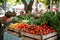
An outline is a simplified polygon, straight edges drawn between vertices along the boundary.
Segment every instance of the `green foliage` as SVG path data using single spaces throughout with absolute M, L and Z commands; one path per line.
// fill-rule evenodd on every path
M 16 2 L 19 2 L 19 0 L 16 0 Z
M 26 23 L 30 24 L 34 24 L 35 19 L 33 18 L 35 17 L 32 17 L 28 20 L 30 21 Z
M 3 2 L 7 0 L 0 0 L 0 3 L 5 3 Z
M 42 24 L 46 24 L 53 27 L 55 29 L 59 32 L 60 31 L 59 27 L 60 29 L 60 21 L 59 23 L 60 19 L 59 21 L 57 14 L 56 16 L 55 13 L 51 11 L 47 12 L 46 13 L 42 15 L 40 19 L 42 19 L 41 23 L 42 21 Z
M 45 4 L 48 5 L 50 4 L 50 0 L 48 1 L 49 0 L 45 0 Z
M 57 16 L 60 21 L 60 12 L 57 12 Z
M 27 21 L 28 19 L 28 22 L 26 23 L 30 24 L 34 24 L 39 25 L 46 24 L 53 27 L 56 31 L 57 29 L 57 32 L 60 32 L 60 12 L 57 12 L 57 15 L 55 15 L 55 12 L 49 11 L 47 12 L 42 15 L 37 19 L 36 20 L 32 14 L 27 15 L 27 14 L 22 16 L 18 16 L 19 19 L 22 20 L 26 20 Z
M 33 15 L 31 14 L 28 15 L 28 14 L 24 15 L 21 16 L 21 15 L 15 17 L 13 20 L 18 21 L 28 21 L 26 20 L 30 21 L 26 23 L 30 24 L 33 23 L 34 19 Z
M 44 0 L 46 5 L 50 5 L 50 0 Z M 58 0 L 52 0 L 53 5 L 54 4 L 56 4 L 60 1 Z
M 14 16 L 13 20 L 18 21 L 22 21 L 23 19 L 20 15 L 15 17 Z
M 21 3 L 21 0 L 16 0 L 16 3 Z
M 28 14 L 21 16 L 22 18 L 22 20 L 30 20 L 26 23 L 30 24 L 34 24 L 35 18 L 34 20 L 34 15 L 30 14 Z
M 24 20 L 26 19 L 27 20 L 33 17 L 33 15 L 31 14 L 28 14 L 21 16 Z
M 48 24 L 49 21 L 49 24 L 54 14 L 54 12 L 50 11 L 45 13 L 41 16 L 39 16 L 41 17 L 35 20 L 35 24 L 40 25 L 44 24 Z

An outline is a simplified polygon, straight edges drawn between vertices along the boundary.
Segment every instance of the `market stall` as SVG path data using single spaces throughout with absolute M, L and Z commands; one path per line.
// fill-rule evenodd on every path
M 21 6 L 20 5 L 16 5 L 15 7 L 12 7 L 15 10 L 15 8 L 16 8 L 17 11 L 19 12 L 17 16 L 17 13 L 15 11 L 11 12 L 9 11 L 5 13 L 3 17 L 1 17 L 0 19 L 2 19 L 0 22 L 1 23 L 1 28 L 0 29 L 1 29 L 1 34 L 2 36 L 1 37 L 2 37 L 2 40 L 58 40 L 58 38 L 60 38 L 60 13 L 56 7 L 52 8 L 53 5 L 52 5 L 52 0 L 51 0 L 48 2 L 49 5 L 48 5 L 47 10 L 46 9 L 44 9 L 44 4 L 43 5 L 44 1 L 42 1 L 43 3 L 39 3 L 39 5 L 38 5 L 38 0 L 22 0 L 23 5 Z M 34 12 L 31 11 L 34 10 Z M 33 3 L 35 4 L 33 5 Z M 52 10 L 54 10 L 53 12 Z M 43 11 L 45 11 L 44 13 Z M 19 2 L 19 1 L 16 1 Z M 46 1 L 48 1 L 46 0 Z M 16 7 L 16 6 L 18 6 Z M 22 7 L 22 6 L 24 6 Z M 23 9 L 21 10 L 21 9 Z M 21 1 L 21 0 L 20 0 Z M 55 2 L 55 1 L 54 1 Z M 18 3 L 17 4 L 18 4 Z M 39 8 L 40 7 L 40 8 Z M 44 9 L 44 10 L 43 9 Z M 6 10 L 5 10 L 6 11 Z M 12 10 L 11 11 L 12 11 Z M 46 10 L 46 11 L 45 11 Z M 4 11 L 3 12 L 4 12 Z
M 36 17 L 35 15 L 32 14 L 24 14 L 21 16 L 20 14 L 19 16 L 16 16 L 12 19 L 12 23 L 9 23 L 9 25 L 7 26 L 6 31 L 4 35 L 6 34 L 6 35 L 11 34 L 12 36 L 15 36 L 21 38 L 22 40 L 56 40 L 58 35 L 57 34 L 59 33 L 59 29 L 60 27 L 59 26 L 60 26 L 60 22 L 59 21 L 60 19 L 59 19 L 60 17 L 59 17 L 59 14 L 60 12 L 58 12 L 56 13 L 57 15 L 55 15 L 55 12 L 52 11 L 48 11 L 45 13 L 39 16 L 37 15 Z M 14 20 L 15 22 L 13 22 Z M 6 33 L 6 32 L 8 32 Z M 7 34 L 7 33 L 9 33 Z M 15 39 L 13 38 L 13 39 Z M 9 36 L 10 37 L 10 36 Z M 6 38 L 6 37 L 5 38 Z

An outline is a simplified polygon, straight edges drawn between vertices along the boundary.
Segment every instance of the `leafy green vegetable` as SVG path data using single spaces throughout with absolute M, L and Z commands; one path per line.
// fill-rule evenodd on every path
M 42 15 L 37 19 L 36 20 L 32 14 L 28 14 L 21 16 L 17 16 L 15 19 L 15 20 L 20 21 L 26 22 L 26 23 L 30 24 L 34 24 L 39 25 L 46 24 L 53 27 L 56 31 L 57 29 L 57 32 L 60 32 L 60 12 L 57 12 L 56 14 L 58 15 L 55 15 L 55 13 L 56 12 L 49 11 L 47 12 Z
M 60 22 L 58 21 L 60 21 L 59 17 L 60 18 L 58 11 L 56 16 L 55 13 L 51 11 L 50 11 L 48 12 L 47 12 L 40 17 L 41 21 L 42 19 L 41 24 L 46 24 L 53 27 L 55 29 L 59 32 L 60 31 L 59 27 L 60 29 Z
M 60 21 L 60 12 L 57 12 L 57 16 Z

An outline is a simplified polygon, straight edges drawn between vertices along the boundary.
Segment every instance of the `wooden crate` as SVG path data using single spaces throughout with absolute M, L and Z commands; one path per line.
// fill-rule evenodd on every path
M 39 35 L 31 34 L 21 31 L 22 39 L 23 40 L 56 40 L 57 38 L 57 32 L 55 32 L 45 35 Z
M 19 32 L 19 31 L 13 28 L 8 27 L 7 29 L 8 31 Z
M 14 32 L 8 31 L 7 32 L 15 36 L 20 37 L 20 34 Z
M 31 34 L 21 31 L 22 40 L 41 40 L 41 36 L 39 35 Z
M 21 40 L 38 40 L 36 39 L 30 38 L 25 36 L 20 37 L 23 39 Z
M 57 32 L 55 32 L 45 35 L 43 35 L 43 40 L 56 40 L 57 38 Z
M 22 37 L 21 36 L 20 30 L 16 30 L 8 27 L 9 28 L 5 28 L 8 29 L 6 31 L 11 34 L 18 37 Z

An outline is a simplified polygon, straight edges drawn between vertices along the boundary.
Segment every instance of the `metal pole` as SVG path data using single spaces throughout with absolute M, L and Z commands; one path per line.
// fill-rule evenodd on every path
M 60 10 L 60 0 L 59 1 L 59 12 Z
M 50 0 L 50 11 L 52 7 L 52 0 Z
M 5 11 L 6 13 L 6 8 L 7 0 L 5 0 Z

